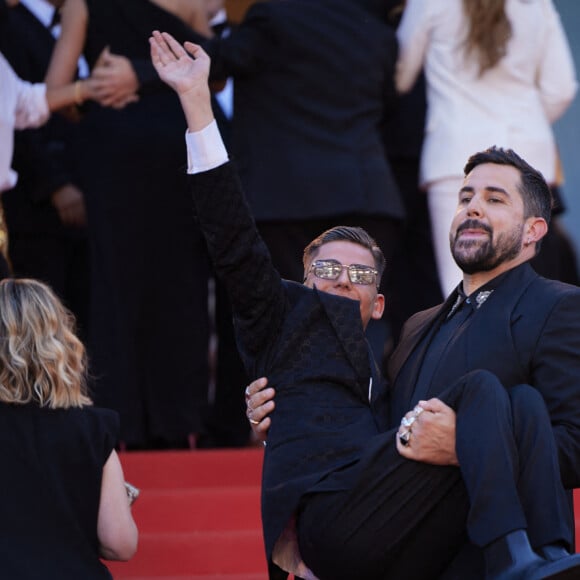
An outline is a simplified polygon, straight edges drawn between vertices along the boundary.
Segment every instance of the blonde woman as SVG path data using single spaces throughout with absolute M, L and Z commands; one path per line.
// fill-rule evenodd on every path
M 449 0 L 442 2 L 427 0 L 408 0 L 398 32 L 400 52 L 396 76 L 397 89 L 402 92 L 410 90 L 423 66 L 426 74 L 428 109 L 421 160 L 420 184 L 427 192 L 437 266 L 443 294 L 447 296 L 458 284 L 462 274 L 452 258 L 449 246 L 449 227 L 457 206 L 457 195 L 462 183 L 463 162 L 473 153 L 494 145 L 515 150 L 534 167 L 540 170 L 550 186 L 556 182 L 556 149 L 551 124 L 564 113 L 574 97 L 577 87 L 572 57 L 559 17 L 551 0 Z
M 138 532 L 130 510 L 119 459 L 114 449 L 118 428 L 118 417 L 113 411 L 94 408 L 86 390 L 84 347 L 75 335 L 73 319 L 48 287 L 38 281 L 9 279 L 0 282 L 0 461 L 2 465 L 0 513 L 0 556 L 3 577 L 20 579 L 57 578 L 61 580 L 83 580 L 112 578 L 100 559 L 127 560 L 136 552 Z

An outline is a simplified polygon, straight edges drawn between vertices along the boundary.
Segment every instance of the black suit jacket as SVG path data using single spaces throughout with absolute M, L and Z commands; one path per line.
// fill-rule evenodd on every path
M 394 30 L 354 0 L 274 0 L 252 5 L 241 25 L 226 36 L 204 44 L 212 59 L 212 78 L 234 77 L 234 109 L 232 149 L 246 194 L 256 220 L 299 220 L 355 214 L 402 218 L 404 208 L 387 160 L 381 133 L 381 122 L 393 107 L 396 96 L 393 79 L 397 48 Z
M 262 489 L 262 514 L 267 557 L 271 557 L 274 544 L 306 492 L 346 489 L 351 483 L 329 475 L 356 461 L 371 437 L 385 429 L 384 390 L 363 331 L 358 302 L 311 289 L 296 283 L 282 280 L 272 265 L 267 249 L 258 235 L 237 179 L 229 163 L 214 170 L 189 177 L 196 212 L 217 272 L 227 287 L 232 303 L 239 350 L 251 377 L 268 376 L 270 385 L 277 389 L 276 406 L 265 452 Z M 379 407 L 381 414 L 373 412 Z M 369 390 L 371 376 L 373 387 Z
M 433 398 L 465 373 L 475 369 L 486 369 L 494 373 L 506 387 L 521 383 L 527 383 L 540 390 L 549 411 L 557 443 L 563 483 L 567 489 L 580 486 L 580 288 L 539 277 L 527 263 L 508 272 L 486 302 L 474 314 L 470 324 L 462 328 L 459 335 L 433 376 L 428 396 Z M 414 404 L 415 379 L 404 384 L 397 380 L 400 370 L 416 347 L 440 316 L 445 314 L 458 295 L 455 291 L 444 304 L 414 315 L 404 327 L 400 344 L 390 359 L 388 372 L 392 386 L 392 417 L 396 422 Z M 420 358 L 410 377 L 417 379 Z

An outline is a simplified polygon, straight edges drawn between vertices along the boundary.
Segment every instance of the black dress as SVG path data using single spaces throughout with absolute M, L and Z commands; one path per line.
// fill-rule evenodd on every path
M 0 462 L 2 466 L 0 481 L 0 544 L 1 576 L 8 579 L 35 580 L 41 578 L 65 580 L 94 580 L 111 578 L 109 571 L 98 558 L 97 522 L 103 466 L 115 445 L 118 433 L 118 415 L 110 410 L 93 408 L 52 410 L 34 405 L 12 405 L 0 403 Z
M 148 447 L 185 441 L 188 434 L 200 432 L 207 399 L 208 371 L 208 319 L 207 298 L 208 264 L 204 242 L 196 229 L 186 194 L 183 168 L 186 162 L 184 151 L 185 120 L 176 95 L 158 79 L 150 62 L 148 39 L 154 29 L 168 31 L 183 43 L 193 32 L 180 20 L 147 0 L 87 0 L 89 16 L 85 55 L 91 67 L 104 47 L 131 60 L 141 80 L 140 100 L 119 111 L 90 104 L 83 120 L 87 141 L 79 152 L 84 169 L 92 265 L 92 291 L 89 346 L 96 404 L 118 410 L 121 416 L 121 439 L 133 447 Z

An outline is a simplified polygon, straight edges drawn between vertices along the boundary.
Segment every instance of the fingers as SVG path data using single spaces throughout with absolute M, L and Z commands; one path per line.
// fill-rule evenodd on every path
M 253 395 L 262 390 L 266 387 L 268 381 L 266 377 L 262 377 L 255 380 L 248 385 L 245 390 L 245 394 L 246 402 Z
M 110 49 L 108 45 L 107 45 L 102 51 L 96 61 L 93 68 L 97 68 L 100 66 L 105 66 L 108 64 L 110 55 Z
M 153 31 L 153 37 L 159 50 L 161 58 L 166 61 L 164 64 L 172 60 L 177 60 L 188 55 L 180 43 L 175 40 L 175 38 L 168 33 L 165 32 Z
M 423 406 L 419 403 L 410 411 L 405 414 L 401 421 L 397 434 L 397 447 L 401 446 L 407 448 L 411 445 L 412 432 L 412 428 L 418 420 L 420 416 L 425 410 Z
M 149 40 L 150 40 L 151 53 L 154 64 L 159 64 L 165 66 L 169 63 L 177 59 L 177 56 L 171 50 L 167 37 L 171 38 L 178 46 L 180 48 L 178 44 L 171 36 L 166 33 L 161 33 L 158 31 L 153 31 L 152 36 Z
M 254 425 L 261 422 L 264 418 L 272 412 L 275 406 L 273 399 L 275 392 L 273 388 L 267 388 L 248 397 L 246 403 L 247 407 L 246 414 L 251 423 Z
M 263 377 L 252 382 L 245 390 L 246 408 L 246 415 L 251 425 L 253 431 L 261 440 L 265 440 L 271 421 L 268 416 L 273 410 L 275 406 L 273 399 L 275 392 L 273 388 L 266 388 L 267 383 L 267 379 Z
M 437 398 L 433 398 L 426 401 L 419 401 L 418 405 L 422 407 L 424 410 L 436 413 L 437 412 L 441 412 L 450 409 L 447 405 Z
M 185 49 L 194 59 L 209 60 L 209 56 L 207 54 L 200 45 L 198 45 L 187 40 L 184 44 Z

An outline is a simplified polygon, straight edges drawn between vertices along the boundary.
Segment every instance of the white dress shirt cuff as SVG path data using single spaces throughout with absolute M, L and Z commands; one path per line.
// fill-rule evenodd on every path
M 228 154 L 218 129 L 216 121 L 214 119 L 210 124 L 200 131 L 194 132 L 186 132 L 187 158 L 187 174 L 193 174 L 210 170 L 222 165 L 228 161 Z

